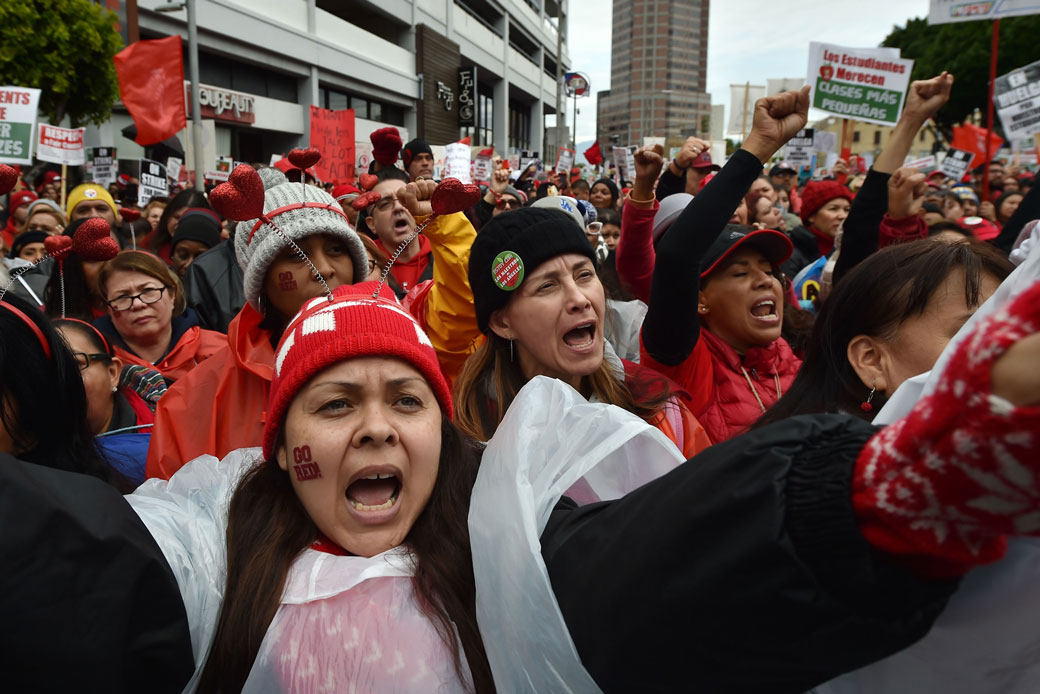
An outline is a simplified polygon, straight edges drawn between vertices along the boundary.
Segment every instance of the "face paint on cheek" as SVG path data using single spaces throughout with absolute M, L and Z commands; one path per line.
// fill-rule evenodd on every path
M 292 272 L 286 271 L 278 274 L 278 288 L 283 291 L 293 291 L 297 289 L 297 283 L 294 278 Z
M 293 469 L 297 477 L 297 481 L 305 481 L 322 478 L 318 464 L 312 461 L 310 447 L 305 445 L 293 449 L 293 458 L 294 462 Z

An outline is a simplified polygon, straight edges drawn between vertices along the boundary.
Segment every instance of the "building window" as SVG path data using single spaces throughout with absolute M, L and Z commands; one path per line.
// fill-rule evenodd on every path
M 874 145 L 880 145 L 881 143 L 881 131 L 877 129 L 874 133 Z
M 398 106 L 375 101 L 363 96 L 351 94 L 331 88 L 319 87 L 319 93 L 318 106 L 332 110 L 339 110 L 354 109 L 356 117 L 400 126 L 404 126 L 404 109 Z
M 530 117 L 528 109 L 524 106 L 519 104 L 510 104 L 509 117 L 509 140 L 508 145 L 511 150 L 525 150 L 530 148 L 530 141 L 529 137 L 530 127 Z
M 854 131 L 853 136 L 853 142 L 856 143 L 860 142 L 860 138 L 861 134 L 860 131 Z

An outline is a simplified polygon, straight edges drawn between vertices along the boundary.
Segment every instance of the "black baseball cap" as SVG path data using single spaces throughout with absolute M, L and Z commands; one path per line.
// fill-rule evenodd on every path
M 793 251 L 792 243 L 785 233 L 769 229 L 757 230 L 745 225 L 727 225 L 702 259 L 700 265 L 700 275 L 702 279 L 716 270 L 731 255 L 741 247 L 746 245 L 760 251 L 776 267 L 789 259 Z
M 770 175 L 772 176 L 785 173 L 797 174 L 797 170 L 787 162 L 784 161 L 780 161 L 773 166 L 770 170 Z

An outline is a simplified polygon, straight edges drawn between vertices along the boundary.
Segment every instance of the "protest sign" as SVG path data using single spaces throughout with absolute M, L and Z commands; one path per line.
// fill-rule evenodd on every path
M 444 178 L 455 178 L 465 184 L 471 183 L 471 177 L 470 173 L 471 165 L 471 147 L 467 144 L 457 142 L 445 145 L 445 169 L 443 175 Z
M 807 82 L 812 86 L 810 106 L 850 119 L 885 125 L 895 125 L 902 110 L 913 64 L 913 60 L 901 59 L 892 49 L 856 49 L 815 42 L 810 42 Z
M 837 133 L 817 130 L 814 133 L 814 150 L 817 152 L 822 152 L 826 153 L 837 152 L 838 142 Z
M 369 171 L 369 167 L 373 159 L 373 146 L 370 141 L 365 142 L 357 141 L 355 144 L 355 149 L 356 169 L 358 172 L 365 173 Z
M 573 165 L 575 158 L 575 152 L 573 149 L 565 148 L 560 148 L 558 152 L 558 157 L 555 169 L 556 173 L 568 174 L 570 169 Z
M 222 155 L 217 158 L 216 165 L 216 169 L 205 171 L 204 175 L 206 179 L 218 181 L 227 181 L 234 166 L 234 162 L 232 156 Z
M 814 129 L 810 128 L 806 128 L 796 133 L 794 137 L 788 141 L 785 159 L 792 166 L 798 169 L 811 165 L 812 158 L 815 152 L 815 142 Z
M 934 169 L 937 165 L 937 161 L 935 155 L 928 155 L 928 156 L 911 160 L 908 156 L 905 160 L 904 166 L 919 169 Z
M 169 157 L 166 164 L 168 179 L 171 181 L 176 182 L 180 180 L 181 171 L 183 167 L 183 162 L 180 158 L 174 157 Z
M 1040 13 L 1040 7 L 1035 0 L 1001 0 L 997 2 L 990 0 L 981 0 L 974 2 L 962 0 L 930 0 L 929 9 L 927 20 L 930 25 L 946 23 L 994 19 Z
M 634 182 L 636 176 L 636 172 L 634 154 L 637 148 L 634 146 L 630 146 L 626 148 L 626 162 L 625 169 L 626 175 L 622 182 L 622 183 L 629 182 Z
M 356 178 L 355 111 L 351 109 L 336 111 L 310 106 L 310 146 L 318 149 L 323 156 L 314 167 L 319 180 L 354 183 Z
M 615 170 L 615 175 L 618 180 L 624 180 L 627 176 L 626 170 L 627 164 L 627 148 L 618 146 L 613 146 L 613 155 Z
M 33 129 L 41 90 L 9 86 L 0 87 L 0 162 L 18 164 L 32 164 Z
M 479 154 L 474 161 L 473 172 L 473 179 L 477 181 L 486 183 L 490 181 L 492 169 L 492 161 L 491 156 L 484 154 Z
M 117 176 L 116 155 L 116 149 L 113 147 L 94 147 L 90 148 L 89 157 L 92 167 L 92 178 L 93 182 L 106 187 L 115 181 Z
M 84 165 L 86 160 L 84 142 L 84 136 L 85 128 L 68 129 L 48 124 L 40 123 L 38 130 L 37 150 L 36 154 L 37 158 L 43 161 L 67 165 Z
M 150 199 L 157 196 L 167 196 L 169 191 L 166 167 L 158 162 L 141 158 L 140 163 L 140 169 L 138 191 L 138 207 L 145 207 Z
M 1027 138 L 1040 131 L 1040 61 L 1037 61 L 997 78 L 994 84 L 994 103 L 1008 140 Z
M 519 158 L 519 168 L 521 171 L 525 170 L 530 164 L 535 163 L 540 164 L 539 151 L 531 151 L 523 150 Z
M 744 133 L 750 130 L 753 120 L 754 105 L 757 100 L 766 96 L 766 85 L 730 84 L 730 116 L 726 130 L 732 133 Z
M 951 148 L 946 153 L 940 166 L 940 171 L 947 176 L 958 181 L 965 175 L 970 166 L 974 156 L 972 152 Z

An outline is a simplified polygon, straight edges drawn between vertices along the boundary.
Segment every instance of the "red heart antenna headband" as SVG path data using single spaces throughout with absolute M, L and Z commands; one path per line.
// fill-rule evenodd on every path
M 396 260 L 416 237 L 420 233 L 439 216 L 463 211 L 476 204 L 482 194 L 477 186 L 470 184 L 464 184 L 456 178 L 448 178 L 439 183 L 431 196 L 432 214 L 405 239 L 400 244 L 391 256 L 382 273 L 378 286 L 373 294 L 373 298 L 377 298 Z M 363 194 L 359 200 L 373 193 Z M 381 198 L 377 196 L 373 202 Z
M 4 195 L 11 191 L 17 183 L 18 179 L 18 171 L 14 168 L 5 164 L 0 164 L 0 195 Z
M 107 221 L 98 217 L 93 217 L 81 223 L 71 238 L 63 235 L 51 235 L 44 240 L 46 254 L 31 264 L 12 271 L 10 280 L 0 291 L 0 302 L 18 277 L 46 260 L 55 260 L 58 264 L 62 314 L 63 319 L 66 312 L 63 267 L 64 259 L 71 253 L 86 261 L 103 262 L 115 257 L 119 251 L 119 246 L 111 236 L 111 227 Z
M 278 215 L 293 210 L 307 208 L 325 209 L 341 216 L 349 223 L 349 219 L 339 206 L 331 203 L 302 201 L 277 208 L 268 213 L 263 213 L 264 199 L 264 186 L 259 174 L 255 169 L 247 164 L 241 164 L 232 171 L 228 181 L 214 188 L 209 197 L 211 206 L 222 216 L 237 222 L 255 220 L 246 244 L 251 243 L 257 230 L 264 224 L 271 226 L 279 235 L 309 266 L 315 279 L 322 284 L 329 301 L 333 300 L 332 293 L 321 273 L 298 244 L 274 223 L 273 218 Z M 304 150 L 292 150 L 288 156 L 293 164 L 303 163 L 313 166 L 322 156 L 315 148 Z M 302 183 L 304 195 L 306 191 L 306 184 Z

